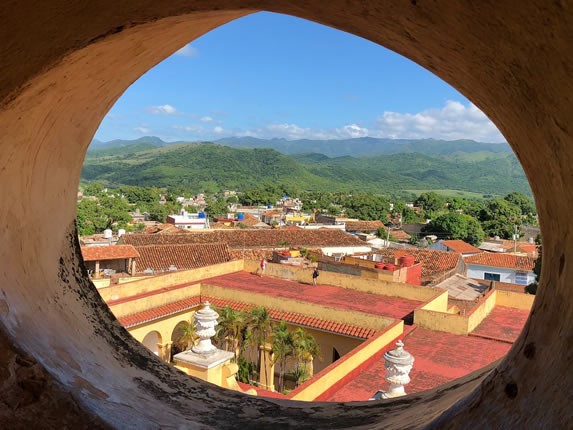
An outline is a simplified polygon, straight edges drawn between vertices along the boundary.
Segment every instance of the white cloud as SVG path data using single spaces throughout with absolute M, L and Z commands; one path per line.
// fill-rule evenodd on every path
M 166 105 L 153 106 L 149 108 L 149 112 L 153 114 L 164 115 L 173 115 L 177 114 L 177 109 L 169 104 L 164 104 Z
M 213 131 L 217 134 L 221 134 L 225 133 L 225 131 L 221 126 L 217 126 L 213 128 Z
M 151 132 L 151 129 L 148 128 L 143 126 L 140 126 L 135 128 L 134 127 L 134 131 L 144 134 L 146 134 Z
M 448 140 L 467 139 L 490 142 L 501 142 L 506 141 L 493 123 L 472 103 L 465 105 L 456 101 L 448 100 L 442 108 L 429 109 L 416 113 L 401 113 L 386 111 L 377 119 L 374 127 L 370 132 L 370 136 L 376 137 L 401 138 L 409 138 L 413 139 L 424 138 L 431 138 Z
M 198 49 L 190 44 L 188 44 L 183 47 L 174 53 L 174 55 L 182 56 L 187 57 L 196 57 L 200 54 L 199 53 Z
M 199 125 L 190 125 L 186 126 L 182 125 L 174 125 L 173 128 L 181 131 L 195 133 L 202 133 L 205 131 L 203 127 Z
M 213 120 L 213 118 L 209 116 L 204 116 L 200 118 L 200 121 L 205 123 L 212 122 Z

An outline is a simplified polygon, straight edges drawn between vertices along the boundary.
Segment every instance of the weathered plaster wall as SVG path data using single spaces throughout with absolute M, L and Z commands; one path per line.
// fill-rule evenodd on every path
M 6 336 L 0 343 L 3 352 L 15 344 L 34 357 L 86 412 L 85 419 L 98 416 L 114 427 L 152 428 L 189 427 L 202 428 L 273 427 L 322 428 L 476 428 L 564 428 L 573 421 L 568 393 L 573 388 L 573 374 L 568 369 L 573 358 L 573 298 L 570 293 L 573 274 L 573 217 L 573 138 L 573 8 L 566 0 L 497 1 L 427 0 L 346 2 L 342 0 L 294 2 L 283 0 L 236 0 L 100 1 L 57 0 L 42 2 L 6 0 L 0 6 L 0 155 L 0 321 Z M 350 405 L 286 403 L 242 396 L 186 379 L 148 353 L 117 324 L 81 268 L 80 253 L 73 226 L 78 180 L 84 153 L 102 117 L 124 90 L 148 69 L 191 40 L 231 20 L 260 9 L 291 14 L 348 31 L 401 53 L 439 76 L 465 94 L 495 122 L 515 150 L 531 182 L 539 211 L 544 242 L 543 281 L 526 328 L 504 361 L 480 384 L 481 373 L 441 390 L 408 397 L 397 402 L 359 403 Z M 34 418 L 61 428 L 72 412 L 53 413 L 57 406 L 38 409 Z M 21 427 L 24 419 L 12 415 L 3 425 Z M 56 392 L 49 383 L 42 392 L 49 395 Z M 16 381 L 10 380 L 2 393 L 15 387 Z

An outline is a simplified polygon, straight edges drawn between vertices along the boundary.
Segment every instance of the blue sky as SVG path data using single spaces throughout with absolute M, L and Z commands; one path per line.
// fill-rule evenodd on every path
M 263 138 L 309 139 L 336 139 L 366 136 L 396 138 L 472 139 L 489 142 L 499 142 L 504 140 L 493 124 L 472 104 L 453 88 L 428 71 L 401 56 L 361 38 L 301 19 L 270 13 L 257 13 L 229 23 L 195 40 L 149 71 L 130 87 L 106 116 L 94 138 L 104 141 L 115 139 L 133 139 L 148 135 L 158 136 L 167 141 L 184 140 L 188 141 L 213 140 L 230 136 L 251 136 Z

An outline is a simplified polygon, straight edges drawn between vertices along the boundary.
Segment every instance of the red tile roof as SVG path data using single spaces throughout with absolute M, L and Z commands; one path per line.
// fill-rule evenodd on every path
M 378 220 L 373 221 L 346 221 L 345 226 L 346 231 L 367 232 L 371 231 L 375 231 L 379 229 L 384 227 L 384 224 Z
M 446 272 L 455 270 L 460 262 L 461 256 L 460 254 L 444 251 L 415 248 L 400 249 L 396 248 L 386 248 L 381 250 L 376 251 L 376 253 L 390 259 L 398 259 L 405 255 L 410 255 L 414 256 L 416 262 L 422 262 L 422 277 L 424 282 Z
M 532 271 L 535 265 L 535 259 L 531 257 L 514 255 L 503 253 L 493 253 L 483 252 L 483 253 L 471 256 L 465 259 L 466 264 L 474 264 L 484 266 L 489 266 L 513 269 Z
M 410 240 L 411 236 L 411 235 L 400 229 L 398 230 L 391 230 L 391 236 L 396 240 L 405 242 Z
M 161 224 L 147 227 L 141 233 L 148 234 L 185 234 L 187 230 L 176 227 L 172 224 Z
M 288 312 L 271 309 L 267 309 L 269 315 L 272 320 L 280 321 L 284 320 L 288 323 L 295 325 L 337 333 L 341 335 L 365 339 L 375 336 L 378 332 L 375 330 L 317 318 L 293 312 Z M 199 305 L 199 297 L 192 297 L 120 318 L 119 321 L 123 326 L 127 328 L 177 313 L 191 309 Z M 256 307 L 250 304 L 223 299 L 214 297 L 202 296 L 202 301 L 208 301 L 214 306 L 220 308 L 228 306 L 235 310 L 246 311 Z
M 208 244 L 200 244 L 192 245 L 188 244 L 178 245 L 159 245 L 137 246 L 140 257 L 136 262 L 136 270 L 140 273 L 147 269 L 151 269 L 156 272 L 167 271 L 170 266 L 174 266 L 179 270 L 187 270 L 231 261 L 228 245 L 223 243 L 212 243 Z
M 175 244 L 227 243 L 231 249 L 258 248 L 284 248 L 287 242 L 289 246 L 295 246 L 309 248 L 317 248 L 333 246 L 365 246 L 364 242 L 352 235 L 336 229 L 306 230 L 297 228 L 296 230 L 274 229 L 218 230 L 210 230 L 194 232 L 190 231 L 186 234 L 170 235 L 129 234 L 121 237 L 120 242 L 137 246 Z
M 461 240 L 442 240 L 442 244 L 454 251 L 462 254 L 479 253 L 483 252 L 479 249 L 466 242 Z
M 113 245 L 109 246 L 97 246 L 81 247 L 81 250 L 84 261 L 96 261 L 111 260 L 122 259 L 135 258 L 140 256 L 136 249 L 131 245 Z

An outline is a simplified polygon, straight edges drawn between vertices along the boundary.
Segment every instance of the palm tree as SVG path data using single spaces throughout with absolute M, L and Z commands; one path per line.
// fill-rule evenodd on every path
M 307 364 L 311 358 L 321 358 L 320 348 L 314 337 L 303 329 L 299 327 L 292 333 L 293 355 L 296 360 L 296 367 L 294 373 L 296 380 L 296 384 L 297 386 L 304 382 L 312 376 Z
M 194 344 L 197 338 L 195 330 L 196 329 L 195 324 L 191 316 L 189 323 L 185 325 L 185 327 L 181 333 L 181 334 L 177 340 L 177 345 L 182 351 L 189 350 Z
M 284 390 L 284 374 L 285 374 L 287 358 L 293 354 L 293 339 L 291 334 L 285 321 L 281 321 L 278 325 L 274 327 L 272 347 L 273 355 L 273 364 L 279 363 L 279 376 L 278 391 L 281 392 Z
M 246 336 L 250 343 L 251 344 L 257 346 L 257 366 L 260 374 L 262 366 L 264 368 L 265 376 L 265 380 L 268 381 L 267 367 L 266 362 L 261 362 L 260 347 L 264 347 L 266 345 L 271 333 L 271 328 L 270 317 L 265 307 L 256 307 L 249 312 L 248 319 L 248 326 Z M 266 354 L 262 354 L 263 360 L 266 360 Z
M 225 350 L 230 351 L 235 353 L 235 361 L 236 361 L 241 350 L 243 337 L 243 332 L 246 326 L 246 316 L 244 312 L 238 311 L 233 309 L 226 305 L 224 308 L 218 310 L 219 315 L 216 338 L 220 345 L 224 343 L 225 347 Z

